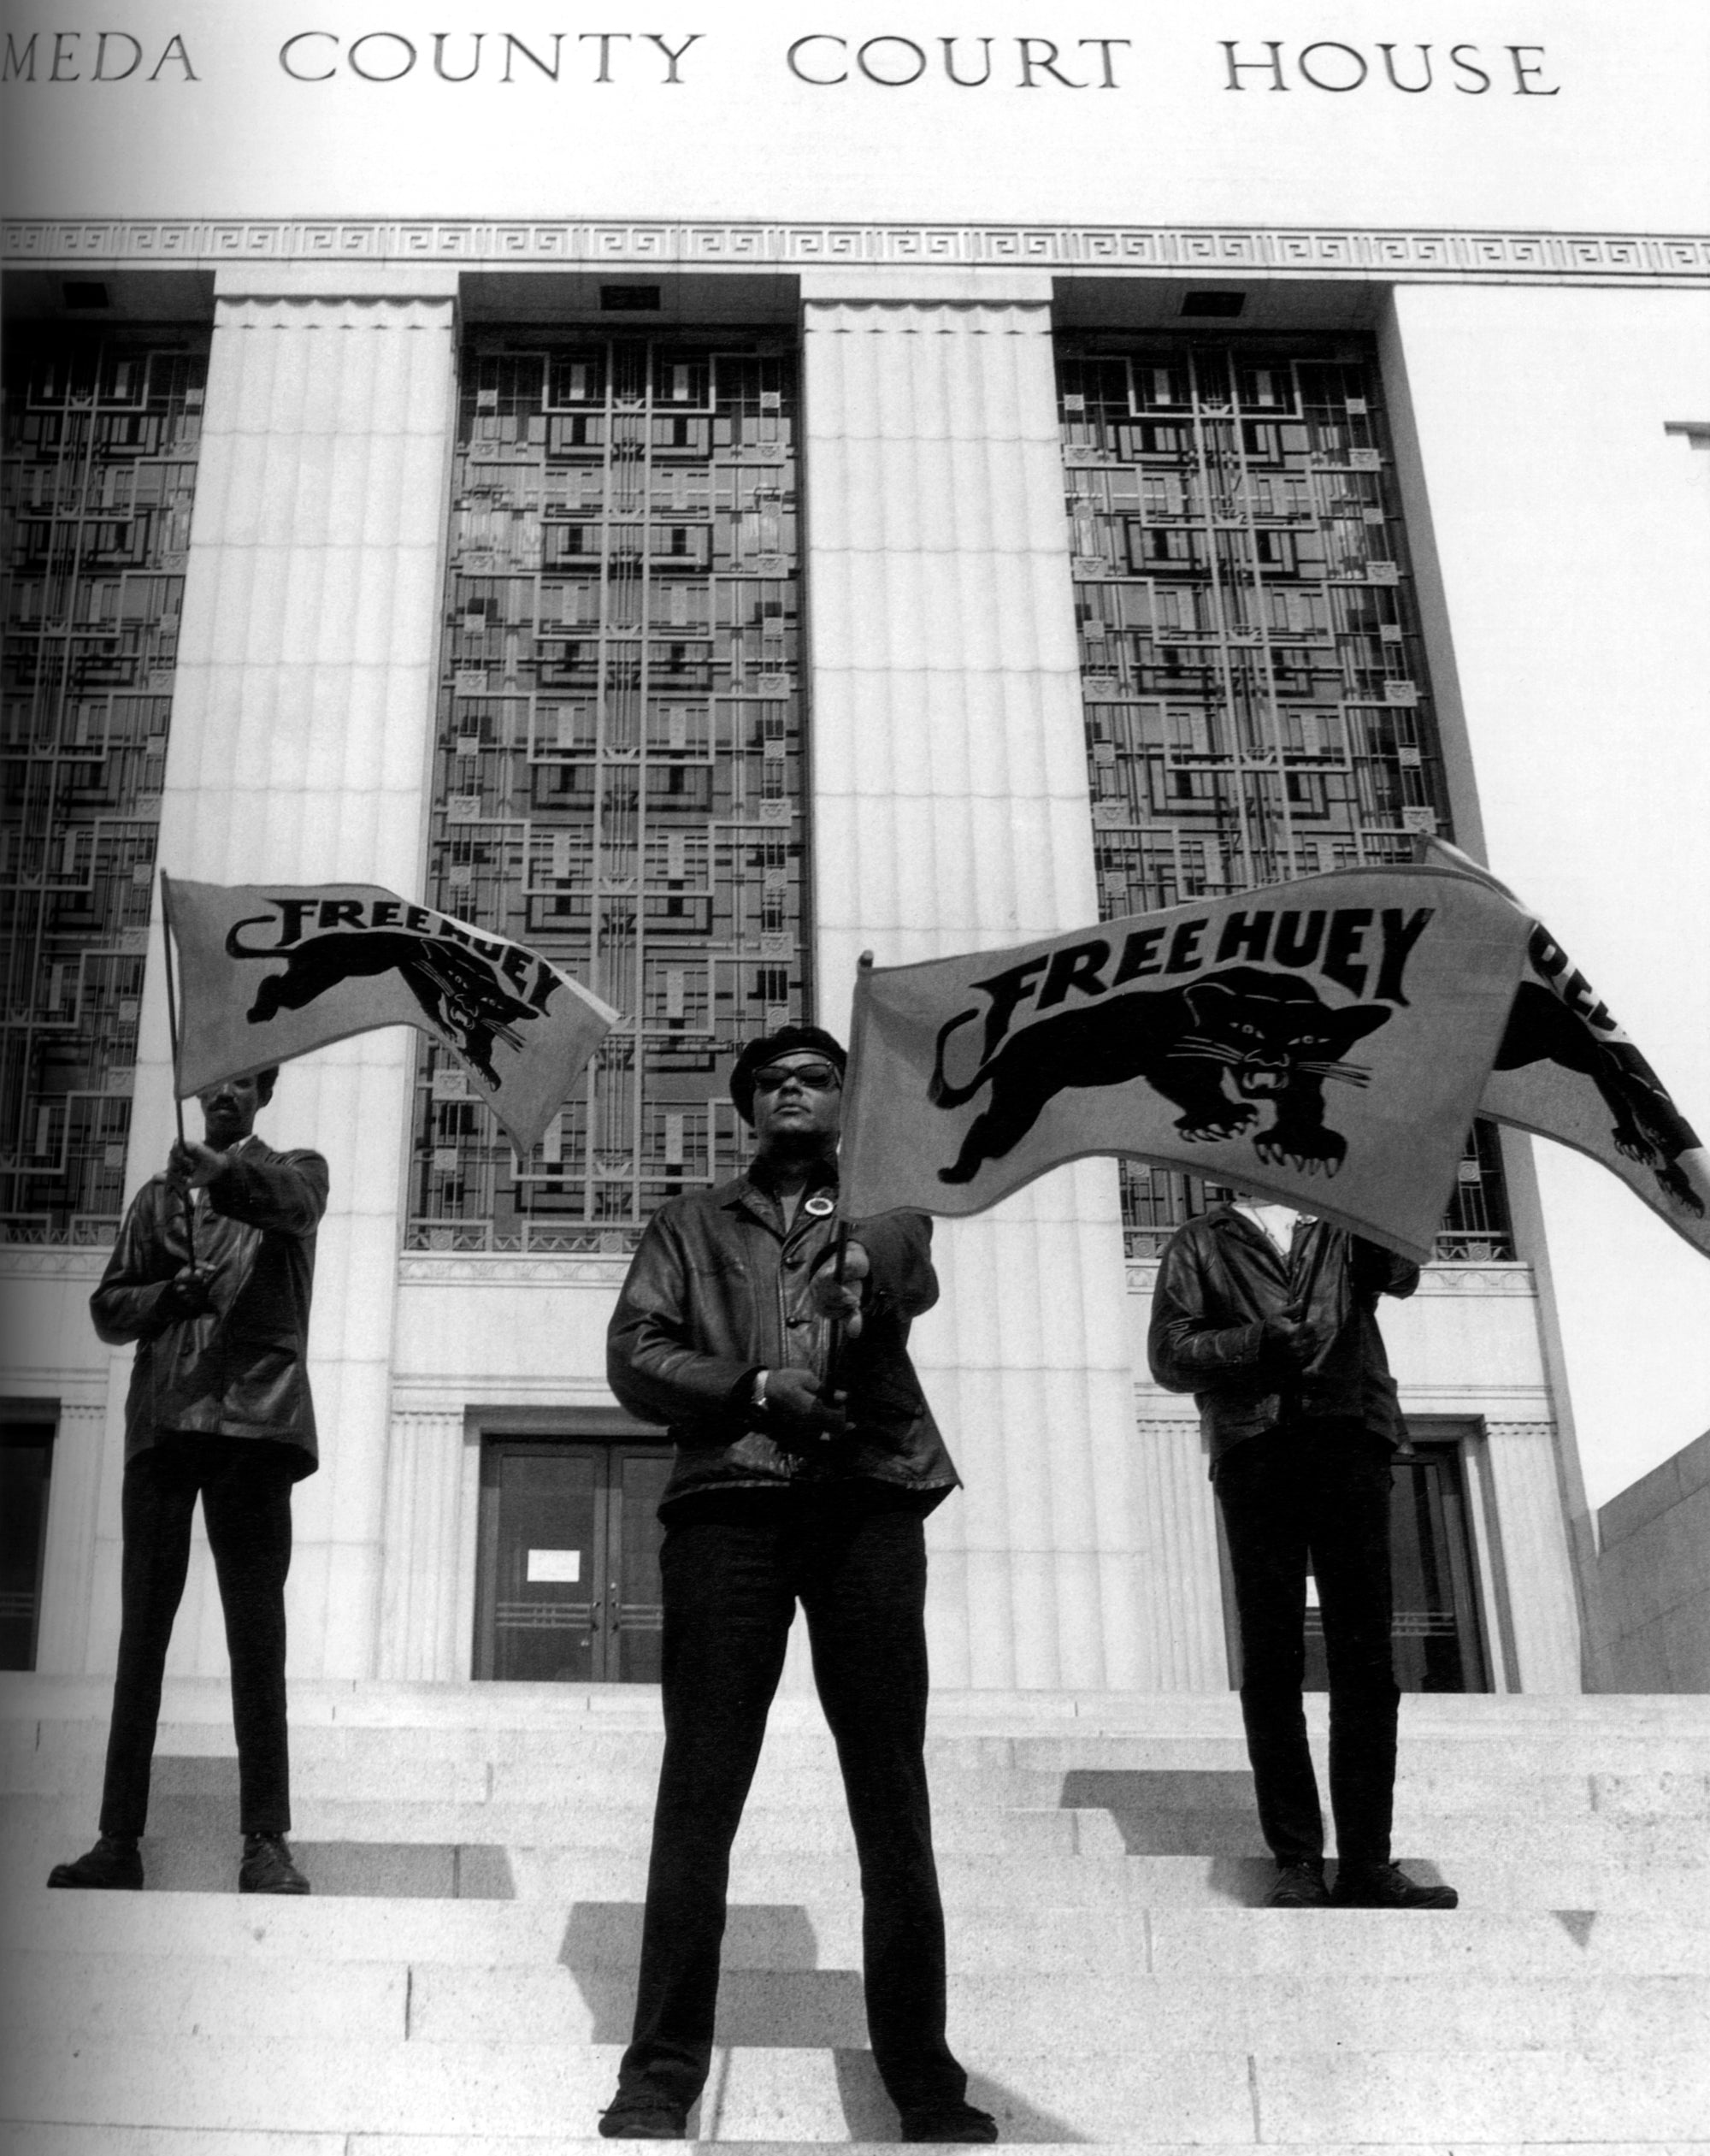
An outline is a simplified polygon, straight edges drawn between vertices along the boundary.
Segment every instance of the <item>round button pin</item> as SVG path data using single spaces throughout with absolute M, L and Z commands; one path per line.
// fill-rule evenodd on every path
M 820 1220 L 829 1216 L 835 1211 L 835 1200 L 822 1193 L 811 1196 L 804 1202 L 804 1211 L 811 1217 Z

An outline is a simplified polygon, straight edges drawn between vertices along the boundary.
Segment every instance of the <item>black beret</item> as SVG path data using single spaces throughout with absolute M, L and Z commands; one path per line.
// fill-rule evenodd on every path
M 823 1055 L 842 1074 L 846 1068 L 847 1052 L 832 1035 L 817 1026 L 791 1024 L 773 1033 L 749 1043 L 740 1052 L 730 1077 L 730 1096 L 743 1120 L 752 1127 L 755 1073 L 777 1058 L 794 1053 L 815 1052 Z

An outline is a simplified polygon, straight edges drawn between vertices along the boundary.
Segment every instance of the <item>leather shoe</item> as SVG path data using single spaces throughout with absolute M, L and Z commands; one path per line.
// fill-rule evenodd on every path
M 911 2109 L 901 2113 L 901 2139 L 908 2143 L 967 2144 L 990 2144 L 999 2141 L 998 2124 L 992 2115 L 963 2100 Z
M 1322 1862 L 1301 1859 L 1279 1862 L 1277 1877 L 1264 1899 L 1263 1907 L 1279 1909 L 1322 1908 L 1330 1905 L 1330 1895 L 1325 1883 Z
M 662 2094 L 642 2086 L 628 2092 L 621 2090 L 598 2120 L 598 2132 L 603 2138 L 626 2140 L 681 2140 L 687 2137 L 687 2116 L 686 2110 Z
M 144 1869 L 136 1837 L 101 1835 L 92 1848 L 75 1860 L 55 1865 L 47 1883 L 52 1888 L 83 1888 L 140 1891 L 144 1885 Z
M 243 1858 L 237 1879 L 239 1893 L 263 1893 L 284 1895 L 307 1895 L 311 1890 L 310 1881 L 296 1865 L 283 1834 L 252 1834 L 245 1836 Z
M 1400 1910 L 1448 1911 L 1459 1906 L 1459 1893 L 1446 1885 L 1422 1885 L 1409 1879 L 1398 1865 L 1355 1866 L 1339 1864 L 1336 1881 L 1329 1898 L 1332 1906 Z

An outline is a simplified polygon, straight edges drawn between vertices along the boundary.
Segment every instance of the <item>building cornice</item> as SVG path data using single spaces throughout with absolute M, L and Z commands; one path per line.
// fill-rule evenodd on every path
M 68 1279 L 99 1281 L 111 1256 L 111 1244 L 92 1246 L 21 1243 L 0 1245 L 0 1279 Z
M 520 1288 L 591 1288 L 610 1293 L 622 1286 L 630 1264 L 629 1254 L 436 1254 L 411 1252 L 400 1256 L 398 1278 L 403 1286 L 498 1288 L 510 1293 Z
M 0 227 L 0 260 L 16 267 L 215 269 L 237 263 L 444 263 L 473 270 L 684 268 L 699 270 L 893 266 L 964 269 L 1023 268 L 1070 275 L 1219 275 L 1273 279 L 1680 286 L 1710 283 L 1710 235 L 1343 227 L 938 224 L 553 220 L 113 218 L 8 220 Z
M 1538 1289 L 1531 1266 L 1527 1262 L 1507 1261 L 1448 1261 L 1424 1267 L 1416 1293 L 1418 1297 L 1495 1297 L 1536 1300 Z M 1131 1296 L 1150 1296 L 1156 1283 L 1158 1260 L 1129 1258 L 1127 1267 L 1127 1285 Z

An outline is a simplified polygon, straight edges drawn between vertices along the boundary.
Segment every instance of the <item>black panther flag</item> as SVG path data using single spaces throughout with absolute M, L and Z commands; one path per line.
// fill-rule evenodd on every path
M 1088 1155 L 1121 1155 L 1194 1173 L 1322 1214 L 1420 1261 L 1428 1257 L 1520 978 L 1530 925 L 1499 892 L 1448 869 L 1403 867 L 1343 871 L 1117 920 L 1022 947 L 881 970 L 864 965 L 857 987 L 840 1173 L 846 1204 L 855 1218 L 905 1206 L 950 1215 L 982 1211 L 1057 1164 Z
M 534 951 L 373 885 L 224 887 L 162 877 L 165 918 L 178 954 L 182 1007 L 176 1047 L 175 1093 L 185 1098 L 225 1078 L 251 1072 L 364 1031 L 403 1023 L 427 1034 L 455 1054 L 523 1158 L 530 1153 L 618 1013 Z
M 1421 843 L 1424 859 L 1472 877 L 1507 899 L 1527 922 L 1527 960 L 1480 1103 L 1481 1112 L 1500 1122 L 1569 1146 L 1604 1165 L 1695 1248 L 1710 1256 L 1710 1155 L 1649 1063 L 1565 951 L 1516 896 L 1466 855 L 1438 839 Z

